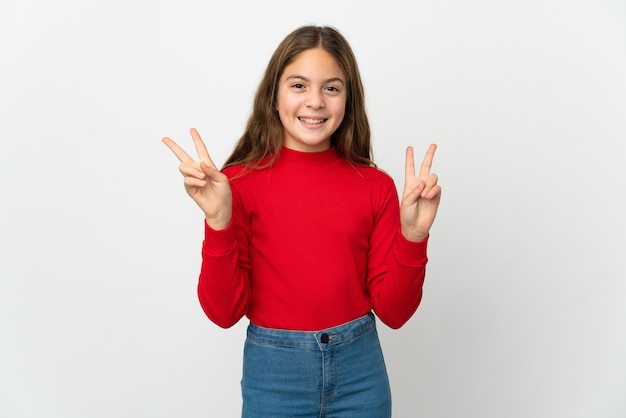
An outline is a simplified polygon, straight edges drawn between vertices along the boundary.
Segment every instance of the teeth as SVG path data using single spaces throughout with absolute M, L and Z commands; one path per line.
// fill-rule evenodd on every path
M 318 124 L 324 122 L 325 119 L 312 119 L 300 117 L 299 119 L 303 122 L 305 123 L 312 124 Z

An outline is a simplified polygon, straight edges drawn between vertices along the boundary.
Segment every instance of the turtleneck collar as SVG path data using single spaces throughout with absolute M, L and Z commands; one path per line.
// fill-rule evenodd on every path
M 279 154 L 276 164 L 296 165 L 303 169 L 325 169 L 343 160 L 337 153 L 335 148 L 331 147 L 325 151 L 313 152 L 308 152 L 298 151 L 284 147 L 282 147 Z

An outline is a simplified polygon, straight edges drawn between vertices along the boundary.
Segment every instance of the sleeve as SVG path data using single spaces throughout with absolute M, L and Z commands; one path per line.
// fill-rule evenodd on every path
M 397 192 L 393 181 L 389 178 L 390 183 L 380 195 L 378 202 L 375 207 L 375 216 L 373 228 L 370 238 L 370 247 L 368 255 L 367 288 L 374 311 L 383 323 L 394 329 L 398 329 L 410 319 L 417 309 L 421 301 L 427 261 L 427 247 L 428 237 L 421 242 L 413 242 L 406 239 L 400 230 L 399 202 Z
M 198 295 L 200 303 L 205 313 L 210 320 L 222 328 L 229 328 L 238 322 L 247 312 L 250 299 L 249 224 L 246 220 L 240 200 L 233 189 L 233 216 L 230 224 L 224 230 L 214 230 L 204 222 L 205 230 L 205 237 L 202 247 L 202 262 L 198 285 Z

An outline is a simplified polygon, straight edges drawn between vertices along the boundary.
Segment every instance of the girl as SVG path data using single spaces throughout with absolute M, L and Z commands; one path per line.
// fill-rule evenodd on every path
M 369 125 L 365 110 L 363 89 L 354 54 L 344 37 L 333 28 L 305 26 L 288 35 L 273 54 L 257 92 L 247 127 L 221 171 L 217 169 L 196 129 L 190 131 L 198 156 L 197 162 L 169 138 L 162 139 L 179 159 L 186 189 L 205 214 L 205 235 L 198 289 L 199 300 L 207 316 L 220 327 L 231 327 L 245 315 L 250 321 L 245 345 L 242 385 L 243 417 L 390 417 L 391 399 L 388 380 L 372 312 L 390 328 L 399 328 L 413 315 L 421 300 L 429 232 L 435 218 L 442 191 L 430 169 L 436 146 L 431 144 L 416 177 L 412 147 L 407 148 L 403 197 L 400 205 L 393 180 L 372 163 Z

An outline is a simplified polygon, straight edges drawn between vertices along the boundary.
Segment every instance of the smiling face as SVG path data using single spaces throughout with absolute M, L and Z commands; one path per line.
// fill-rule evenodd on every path
M 288 148 L 299 151 L 308 152 L 317 152 L 327 150 L 331 144 L 331 136 L 342 123 L 345 112 L 347 93 L 346 78 L 336 61 L 328 52 L 318 47 L 303 51 L 285 68 L 279 81 L 277 96 L 277 110 L 284 129 L 283 145 Z

